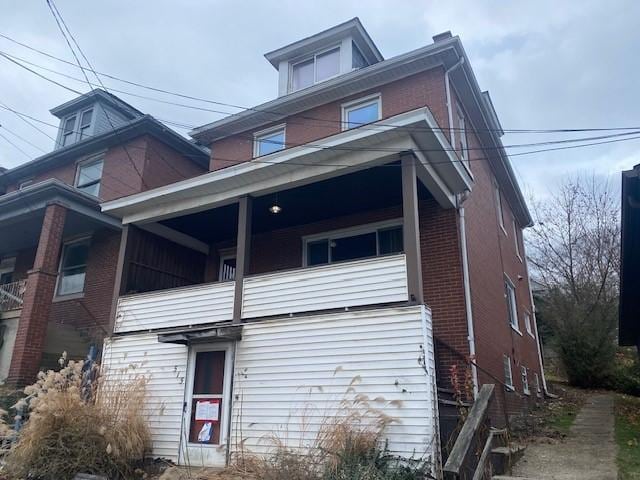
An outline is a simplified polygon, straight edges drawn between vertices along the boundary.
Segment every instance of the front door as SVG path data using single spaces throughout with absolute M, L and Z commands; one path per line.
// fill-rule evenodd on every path
M 230 345 L 201 345 L 190 347 L 189 368 L 186 387 L 185 403 L 180 458 L 180 464 L 195 466 L 224 466 L 226 462 L 228 426 L 230 418 L 229 404 L 230 375 L 232 370 L 231 349 Z

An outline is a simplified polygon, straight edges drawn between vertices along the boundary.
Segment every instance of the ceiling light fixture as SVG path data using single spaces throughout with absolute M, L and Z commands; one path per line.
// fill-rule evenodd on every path
M 273 214 L 279 214 L 282 210 L 281 206 L 279 206 L 278 198 L 278 194 L 276 192 L 275 197 L 272 207 L 271 205 L 269 208 L 269 212 Z

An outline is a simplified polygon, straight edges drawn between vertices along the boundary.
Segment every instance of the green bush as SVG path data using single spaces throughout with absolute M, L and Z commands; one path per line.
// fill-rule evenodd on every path
M 640 397 L 640 362 L 637 357 L 633 352 L 626 350 L 621 350 L 616 356 L 615 365 L 607 383 L 607 388 L 626 394 Z

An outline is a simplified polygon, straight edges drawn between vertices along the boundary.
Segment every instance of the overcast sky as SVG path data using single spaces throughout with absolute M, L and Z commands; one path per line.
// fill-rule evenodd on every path
M 101 2 L 57 0 L 58 8 L 95 69 L 136 82 L 243 106 L 252 106 L 274 98 L 277 93 L 277 72 L 262 56 L 267 52 L 358 15 L 386 59 L 430 43 L 432 35 L 448 30 L 460 36 L 482 89 L 489 90 L 504 129 L 610 128 L 640 126 L 640 28 L 640 2 L 630 1 L 450 1 L 325 0 L 316 2 L 280 1 L 106 0 Z M 608 176 L 619 183 L 619 171 L 640 163 L 640 139 L 581 148 L 512 157 L 512 163 L 525 192 L 543 196 L 554 180 L 578 169 Z M 73 58 L 44 0 L 0 0 L 0 33 L 72 62 Z M 41 79 L 0 57 L 0 101 L 16 110 L 48 122 L 58 122 L 47 110 L 72 98 L 76 95 Z M 14 132 L 46 152 L 53 149 L 53 141 L 20 120 L 13 113 L 0 109 L 0 132 L 28 154 L 23 154 L 0 137 L 0 165 L 10 168 L 44 153 L 10 133 Z M 221 118 L 221 114 L 178 107 L 115 93 L 136 107 L 159 118 L 197 126 Z M 0 38 L 0 51 L 79 78 L 80 71 Z M 502 137 L 505 145 L 598 135 L 594 133 L 552 135 L 512 133 Z M 236 109 L 186 101 L 104 79 L 106 87 L 230 112 Z M 88 91 L 86 84 L 39 70 L 44 74 L 79 91 Z M 38 124 L 47 133 L 55 137 L 55 128 Z M 510 153 L 532 149 L 510 149 Z

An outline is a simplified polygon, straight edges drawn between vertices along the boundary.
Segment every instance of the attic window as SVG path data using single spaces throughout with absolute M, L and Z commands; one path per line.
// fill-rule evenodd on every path
M 89 136 L 89 131 L 91 124 L 93 109 L 89 109 L 82 113 L 80 124 L 79 137 L 79 141 Z
M 64 125 L 62 143 L 62 145 L 67 145 L 73 142 L 73 137 L 76 119 L 75 114 L 65 120 Z
M 291 75 L 290 90 L 294 91 L 302 89 L 340 74 L 340 47 L 336 47 L 316 54 L 312 58 L 308 58 L 292 65 L 291 70 Z
M 368 65 L 367 61 L 365 60 L 364 56 L 355 44 L 356 43 L 352 43 L 352 68 L 357 69 L 362 68 Z

